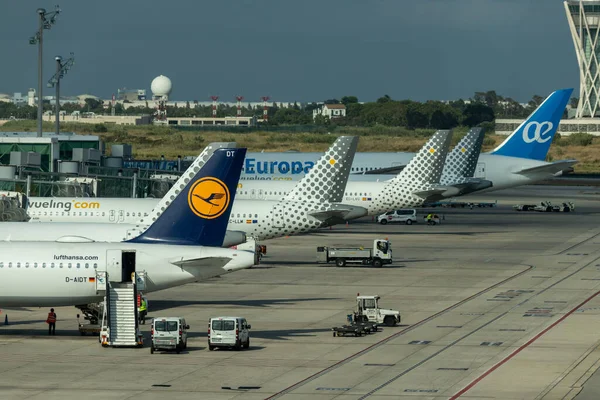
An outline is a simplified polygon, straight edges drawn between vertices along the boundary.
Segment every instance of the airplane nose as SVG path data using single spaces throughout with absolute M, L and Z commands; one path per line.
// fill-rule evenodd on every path
M 254 259 L 255 261 L 254 253 L 250 251 L 244 251 L 240 250 L 233 253 L 234 255 L 232 259 L 222 268 L 228 272 L 238 271 L 239 270 L 248 268 L 254 265 Z

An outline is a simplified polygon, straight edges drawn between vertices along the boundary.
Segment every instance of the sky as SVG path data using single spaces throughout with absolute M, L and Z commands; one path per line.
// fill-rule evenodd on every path
M 525 103 L 534 95 L 546 96 L 556 89 L 573 87 L 578 96 L 579 77 L 576 55 L 561 0 L 211 0 L 106 0 L 100 1 L 64 0 L 4 1 L 0 5 L 0 93 L 27 92 L 29 87 L 37 88 L 37 47 L 27 43 L 38 27 L 36 8 L 43 7 L 50 11 L 58 2 L 62 11 L 52 29 L 44 31 L 44 85 L 55 72 L 54 56 L 75 54 L 76 63 L 61 83 L 61 95 L 93 94 L 107 99 L 120 88 L 146 89 L 149 96 L 151 80 L 162 73 L 174 82 L 170 99 L 208 101 L 210 95 L 218 95 L 222 101 L 233 101 L 236 95 L 243 95 L 246 101 L 259 101 L 261 96 L 270 96 L 273 101 L 318 101 L 350 95 L 357 96 L 360 101 L 373 101 L 386 94 L 397 100 L 449 100 L 472 97 L 475 91 L 495 90 L 500 95 Z M 55 90 L 44 87 L 44 95 L 51 95 Z

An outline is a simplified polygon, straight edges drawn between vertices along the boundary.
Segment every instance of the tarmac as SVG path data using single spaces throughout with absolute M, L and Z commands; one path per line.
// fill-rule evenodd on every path
M 400 399 L 600 399 L 600 271 L 600 192 L 591 187 L 531 186 L 471 196 L 466 201 L 499 201 L 496 208 L 435 209 L 442 219 L 441 225 L 378 225 L 368 218 L 311 234 L 267 241 L 268 252 L 260 266 L 207 281 L 149 294 L 149 317 L 182 316 L 191 327 L 187 352 L 150 354 L 149 349 L 101 348 L 96 337 L 79 335 L 75 307 L 59 307 L 56 336 L 47 336 L 46 309 L 3 309 L 0 322 L 8 315 L 9 325 L 0 325 L 0 399 L 9 399 L 183 399 Z M 344 324 L 355 306 L 356 293 L 381 295 L 381 306 L 401 311 L 401 326 L 380 328 L 379 332 L 360 337 L 334 337 L 330 328 Z M 369 245 L 377 238 L 388 238 L 392 244 L 394 264 L 378 269 L 363 266 L 339 268 L 315 262 L 317 245 Z M 252 326 L 250 350 L 207 350 L 208 318 L 223 315 L 243 315 Z M 577 209 L 570 213 L 516 212 L 512 204 L 573 201 Z M 419 209 L 419 219 L 428 211 Z M 148 336 L 149 324 L 143 328 Z

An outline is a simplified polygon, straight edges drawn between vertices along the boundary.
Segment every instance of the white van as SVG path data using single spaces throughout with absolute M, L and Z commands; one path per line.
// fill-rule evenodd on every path
M 250 340 L 249 335 L 249 331 L 251 327 L 247 322 L 245 318 L 239 317 L 217 317 L 210 319 L 208 329 L 208 348 L 211 352 L 217 347 L 232 347 L 239 351 L 242 347 L 246 349 L 249 348 Z
M 191 328 L 186 323 L 185 318 L 175 317 L 156 317 L 152 319 L 151 328 L 151 354 L 153 354 L 155 350 L 173 350 L 178 353 L 187 348 L 187 331 Z
M 383 225 L 394 222 L 403 223 L 410 225 L 417 222 L 417 214 L 415 209 L 401 209 L 388 212 L 379 216 L 377 222 Z

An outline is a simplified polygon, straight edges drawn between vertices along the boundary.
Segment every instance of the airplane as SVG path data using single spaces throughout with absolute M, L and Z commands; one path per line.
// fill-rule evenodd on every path
M 110 243 L 96 242 L 85 237 L 67 236 L 56 241 L 44 242 L 0 242 L 0 305 L 7 307 L 32 307 L 80 305 L 100 302 L 104 298 L 96 289 L 96 280 L 105 272 L 111 280 L 124 281 L 135 272 L 145 271 L 147 293 L 206 279 L 250 267 L 254 262 L 254 255 L 248 252 L 212 246 L 222 243 L 236 193 L 236 189 L 246 149 L 218 149 L 202 168 L 186 172 L 187 183 L 176 188 L 178 195 L 165 200 L 166 208 L 152 215 L 153 221 L 139 236 L 123 242 Z M 192 199 L 194 193 L 204 198 L 210 197 L 213 193 L 222 194 L 221 201 L 209 206 L 202 200 Z
M 537 109 L 501 144 L 489 153 L 480 153 L 474 177 L 493 182 L 493 186 L 478 191 L 487 192 L 529 184 L 557 176 L 570 169 L 578 161 L 574 160 L 563 160 L 552 162 L 545 161 L 553 138 L 557 131 L 561 117 L 572 93 L 573 89 L 562 89 L 551 93 Z M 313 166 L 317 153 L 279 152 L 248 152 L 240 180 L 245 186 L 247 181 L 258 181 L 263 182 L 276 181 L 278 186 L 282 181 L 297 180 Z M 414 157 L 414 153 L 398 152 L 371 152 L 356 154 L 348 183 L 356 181 L 383 181 L 391 179 Z
M 250 201 L 255 214 L 236 214 L 235 204 L 230 221 L 229 230 L 244 230 L 246 234 L 257 240 L 264 240 L 308 231 L 331 225 L 338 221 L 355 219 L 367 215 L 377 215 L 399 208 L 420 206 L 435 197 L 448 192 L 456 193 L 455 188 L 450 185 L 439 184 L 452 136 L 452 131 L 437 131 L 403 170 L 396 176 L 385 182 L 348 182 L 344 187 L 342 179 L 336 184 L 323 169 L 330 167 L 332 150 L 340 147 L 339 143 L 347 137 L 340 137 L 305 176 L 300 182 L 278 182 L 277 187 L 267 191 L 248 189 L 247 184 L 275 184 L 275 182 L 248 182 L 238 185 L 237 197 L 239 201 Z M 99 208 L 113 205 L 126 212 L 146 212 L 157 204 L 155 199 L 113 199 L 95 198 Z M 44 235 L 42 230 L 32 228 L 20 229 L 15 233 L 16 223 L 2 223 L 0 227 L 0 238 L 7 240 L 28 240 L 27 238 L 46 236 L 50 239 L 55 236 Z M 340 200 L 343 204 L 336 203 L 331 206 L 312 196 L 320 191 L 313 189 L 318 179 L 330 179 L 326 182 L 318 181 L 326 189 L 335 190 L 337 194 L 327 199 Z M 48 216 L 28 210 L 34 218 L 43 221 Z M 346 180 L 350 170 L 346 167 L 344 176 Z M 337 221 L 328 221 L 338 213 Z M 258 196 L 259 200 L 252 200 L 247 197 Z M 351 165 L 352 159 L 343 165 Z M 84 228 L 68 227 L 73 230 Z M 354 150 L 358 142 L 353 142 Z
M 346 205 L 341 202 L 350 167 L 358 142 L 358 137 L 347 137 L 341 136 L 323 156 L 318 165 L 298 183 L 297 194 L 291 199 L 269 201 L 257 200 L 237 200 L 233 204 L 227 232 L 240 232 L 257 240 L 261 240 L 302 233 L 365 216 L 368 211 L 361 206 Z M 64 236 L 83 236 L 96 241 L 125 241 L 136 237 L 161 211 L 190 177 L 191 171 L 199 169 L 204 158 L 199 156 L 163 199 L 96 198 L 92 200 L 82 199 L 64 199 L 30 198 L 27 210 L 33 221 L 41 222 L 60 221 L 72 221 L 67 223 L 63 222 L 37 224 L 17 222 L 3 222 L 0 226 L 0 238 L 6 241 L 53 241 Z M 247 238 L 236 242 L 234 237 L 220 245 L 226 247 L 243 244 Z M 111 217 L 118 213 L 124 223 L 112 224 Z M 212 195 L 198 201 L 218 202 L 217 198 Z M 309 190 L 317 185 L 319 190 Z M 70 211 L 64 211 L 67 204 Z M 208 147 L 215 147 L 220 144 L 214 144 Z M 85 209 L 91 211 L 72 211 Z
M 461 174 L 472 174 L 476 166 L 476 161 L 481 147 L 483 132 L 479 129 L 473 129 L 460 141 L 451 154 L 446 157 L 452 136 L 452 131 L 438 131 L 422 148 L 419 152 L 398 175 L 384 181 L 348 181 L 342 203 L 352 205 L 362 205 L 368 209 L 368 215 L 377 215 L 400 208 L 421 206 L 426 202 L 434 201 L 440 198 L 450 197 L 491 187 L 492 183 L 481 179 L 466 178 Z M 238 192 L 238 199 L 259 198 L 271 200 L 287 196 L 294 185 L 292 181 L 273 182 L 263 181 L 247 181 L 239 183 Z M 275 186 L 277 190 L 267 190 Z

